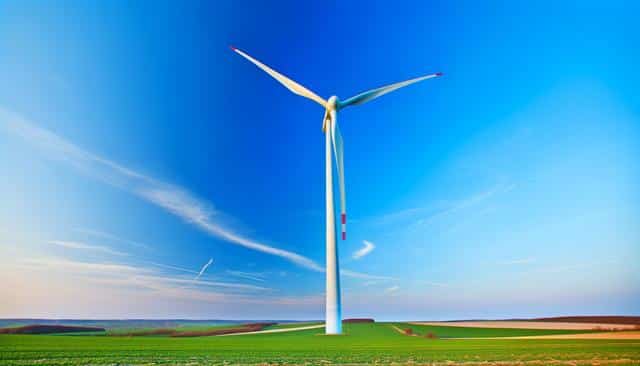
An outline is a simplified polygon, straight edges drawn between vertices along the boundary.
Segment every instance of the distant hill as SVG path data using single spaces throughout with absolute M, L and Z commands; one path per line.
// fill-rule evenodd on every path
M 349 319 L 345 319 L 341 322 L 346 323 L 373 323 L 376 321 L 372 318 L 351 318 Z
M 38 324 L 41 325 L 61 325 L 74 326 L 97 327 L 110 329 L 127 328 L 174 328 L 180 326 L 198 325 L 207 326 L 232 325 L 240 325 L 250 323 L 294 323 L 297 321 L 287 320 L 266 320 L 262 319 L 252 320 L 230 320 L 210 319 L 204 320 L 182 319 L 47 319 L 14 318 L 10 319 L 0 319 L 0 328 L 11 327 L 15 327 Z
M 549 322 L 559 322 L 582 323 L 594 323 L 617 324 L 635 324 L 640 325 L 640 316 L 562 316 L 560 317 L 550 317 L 542 318 L 528 319 L 526 320 Z
M 28 325 L 24 326 L 9 328 L 4 328 L 0 329 L 0 334 L 42 334 L 65 333 L 88 332 L 102 332 L 106 330 L 104 328 L 94 327 L 68 326 L 62 325 Z

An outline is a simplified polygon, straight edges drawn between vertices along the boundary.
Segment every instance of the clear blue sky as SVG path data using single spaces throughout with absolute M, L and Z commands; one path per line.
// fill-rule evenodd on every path
M 574 314 L 640 314 L 640 279 L 640 92 L 640 32 L 636 23 L 640 7 L 629 2 L 446 2 L 342 3 L 264 2 L 158 2 L 0 2 L 0 280 L 0 317 L 84 317 L 323 318 L 324 277 L 324 137 L 321 131 L 322 108 L 293 94 L 227 48 L 231 43 L 320 94 L 345 98 L 367 89 L 432 72 L 445 72 L 445 77 L 420 83 L 342 113 L 349 223 L 348 241 L 340 242 L 345 316 L 371 316 L 380 319 L 496 318 Z M 195 276 L 211 257 L 213 262 L 196 282 Z

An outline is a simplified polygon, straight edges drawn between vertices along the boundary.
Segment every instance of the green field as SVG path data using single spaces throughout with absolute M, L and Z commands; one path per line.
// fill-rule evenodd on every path
M 0 365 L 7 365 L 156 365 L 263 364 L 343 364 L 347 365 L 382 364 L 449 364 L 486 365 L 490 364 L 573 365 L 640 365 L 640 340 L 544 340 L 500 339 L 457 339 L 448 337 L 500 336 L 504 330 L 468 328 L 414 326 L 417 333 L 433 332 L 442 338 L 436 339 L 404 335 L 393 329 L 392 324 L 404 329 L 409 326 L 401 323 L 378 323 L 374 324 L 345 324 L 345 336 L 322 336 L 323 328 L 283 333 L 219 337 L 176 338 L 168 337 L 142 337 L 7 335 L 0 336 Z M 557 331 L 535 330 L 536 334 L 549 334 Z
M 293 323 L 281 323 L 269 326 L 265 328 L 266 330 L 271 329 L 281 329 L 294 328 L 318 325 L 323 324 L 320 322 L 295 322 Z
M 238 326 L 234 324 L 228 324 L 226 325 L 182 325 L 174 327 L 162 328 L 165 329 L 171 329 L 177 332 L 183 332 L 202 331 L 222 329 L 232 328 Z M 138 333 L 144 332 L 148 332 L 161 328 L 155 327 L 145 327 L 143 328 L 111 328 L 106 330 L 108 331 L 94 334 L 95 335 L 120 336 L 126 336 Z M 83 333 L 76 333 L 76 335 L 83 335 Z

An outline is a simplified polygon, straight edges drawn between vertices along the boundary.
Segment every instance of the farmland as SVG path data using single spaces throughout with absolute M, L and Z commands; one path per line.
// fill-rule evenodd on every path
M 403 323 L 377 323 L 373 324 L 345 324 L 345 336 L 324 336 L 321 329 L 312 329 L 282 333 L 219 337 L 176 338 L 159 336 L 149 337 L 132 337 L 85 335 L 70 336 L 60 335 L 0 335 L 0 365 L 83 365 L 130 364 L 134 365 L 153 364 L 161 365 L 184 364 L 198 365 L 223 364 L 336 364 L 356 365 L 374 363 L 455 364 L 561 364 L 640 365 L 640 341 L 636 340 L 510 339 L 481 338 L 505 336 L 500 329 L 492 329 L 411 325 Z M 394 325 L 402 329 L 411 327 L 417 336 L 407 336 L 395 330 Z M 526 330 L 527 335 L 557 334 L 548 330 Z M 433 333 L 440 338 L 430 340 L 422 335 Z M 472 337 L 476 339 L 457 339 Z

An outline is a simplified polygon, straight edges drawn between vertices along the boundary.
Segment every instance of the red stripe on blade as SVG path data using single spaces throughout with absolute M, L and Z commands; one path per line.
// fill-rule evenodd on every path
M 346 214 L 344 213 L 342 214 L 341 215 L 341 220 L 342 224 L 346 224 Z
M 342 232 L 342 240 L 346 240 L 346 232 Z

